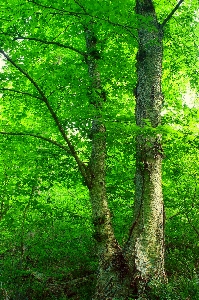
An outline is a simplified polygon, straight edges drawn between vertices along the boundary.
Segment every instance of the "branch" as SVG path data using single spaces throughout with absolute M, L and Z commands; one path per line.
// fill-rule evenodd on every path
M 102 18 L 95 16 L 94 17 L 94 18 L 105 21 L 114 26 L 120 27 L 127 31 L 131 36 L 137 40 L 138 40 L 137 36 L 134 34 L 133 34 L 132 30 L 136 30 L 136 28 L 128 25 L 124 25 L 119 23 L 112 22 L 109 18 L 109 16 L 106 20 L 106 18 Z
M 49 138 L 47 138 L 43 136 L 41 136 L 37 134 L 30 133 L 14 132 L 0 132 L 0 134 L 5 135 L 22 136 L 29 136 L 44 140 L 45 141 L 46 141 L 62 149 L 69 154 L 71 154 L 65 146 Z
M 76 1 L 74 0 L 75 3 L 81 8 L 82 8 L 83 12 L 82 13 L 78 12 L 73 12 L 62 9 L 58 9 L 52 6 L 50 6 L 42 5 L 38 3 L 33 0 L 29 0 L 27 1 L 47 9 L 52 9 L 60 12 L 61 13 L 66 13 L 70 15 L 78 17 L 81 16 L 89 16 L 89 17 L 97 19 L 103 21 L 107 22 L 112 25 L 115 26 L 121 27 L 130 33 L 133 37 L 137 39 L 135 35 L 131 32 L 132 29 L 136 29 L 131 26 L 127 25 L 125 25 L 121 24 L 110 21 L 109 17 L 107 18 L 101 18 L 97 16 L 94 16 L 86 12 L 86 10 L 83 5 L 82 5 L 76 0 Z
M 199 232 L 195 226 L 193 225 L 187 213 L 186 215 L 187 219 L 189 224 L 198 236 L 199 238 Z
M 58 42 L 51 41 L 47 41 L 40 39 L 32 37 L 25 37 L 22 36 L 14 38 L 14 40 L 29 40 L 36 41 L 41 43 L 50 45 L 54 45 L 64 48 L 69 49 L 76 52 L 77 53 L 85 57 L 86 55 L 86 53 L 71 46 L 62 44 Z
M 184 211 L 179 211 L 175 214 L 167 218 L 167 220 L 170 220 L 180 215 L 186 215 L 186 210 L 182 210 Z M 192 207 L 188 212 L 188 213 L 192 211 Z
M 41 100 L 43 99 L 39 97 L 34 95 L 27 92 L 24 92 L 13 89 L 5 88 L 0 88 L 0 91 L 8 91 L 18 93 L 25 95 L 27 95 L 34 98 Z
M 185 0 L 180 0 L 173 10 L 171 12 L 165 19 L 161 25 L 161 28 L 163 28 L 166 24 L 172 17 L 177 10 L 183 2 Z
M 90 174 L 88 173 L 88 169 L 85 164 L 81 161 L 74 147 L 65 132 L 58 118 L 58 117 L 53 109 L 44 93 L 39 86 L 29 74 L 25 71 L 18 65 L 1 49 L 0 48 L 0 53 L 18 70 L 30 81 L 39 93 L 41 95 L 41 99 L 46 105 L 60 132 L 63 138 L 67 144 L 69 148 L 71 154 L 74 158 L 84 179 L 85 179 L 87 187 L 91 186 L 90 185 Z
M 0 48 L 0 53 L 3 54 L 4 57 L 17 69 L 30 81 L 39 93 L 41 95 L 41 99 L 43 100 L 45 99 L 47 100 L 44 93 L 43 92 L 38 85 L 28 73 L 26 72 L 18 65 L 1 49 Z
M 85 15 L 85 13 L 73 12 L 67 10 L 61 9 L 56 8 L 52 6 L 43 5 L 38 3 L 33 0 L 28 0 L 28 2 L 32 3 L 38 6 L 42 7 L 46 9 L 52 9 L 61 13 L 66 13 L 73 16 Z
M 79 3 L 79 1 L 78 0 L 74 0 L 75 3 L 83 10 L 86 15 L 87 13 L 83 5 Z

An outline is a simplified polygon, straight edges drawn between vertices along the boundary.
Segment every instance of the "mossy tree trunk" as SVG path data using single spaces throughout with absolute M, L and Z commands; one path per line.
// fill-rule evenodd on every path
M 99 261 L 99 268 L 97 280 L 96 291 L 93 299 L 99 299 L 103 300 L 114 299 L 125 299 L 129 290 L 128 288 L 130 280 L 129 279 L 129 271 L 120 247 L 115 237 L 111 221 L 110 211 L 108 206 L 106 190 L 105 177 L 106 145 L 106 130 L 101 113 L 105 99 L 105 95 L 101 86 L 100 76 L 97 65 L 97 62 L 100 58 L 97 48 L 97 39 L 92 30 L 92 23 L 89 26 L 85 28 L 85 34 L 87 50 L 88 55 L 86 60 L 88 67 L 89 76 L 91 81 L 90 94 L 90 104 L 94 106 L 95 114 L 93 118 L 91 131 L 92 147 L 91 155 L 89 164 L 90 182 L 89 187 L 90 199 L 92 207 L 92 212 L 94 228 L 94 236 L 96 243 Z
M 130 262 L 130 267 L 133 273 L 133 279 L 141 299 L 147 291 L 148 283 L 155 279 L 165 281 L 164 258 L 164 214 L 162 188 L 162 158 L 161 135 L 156 133 L 147 133 L 138 134 L 136 142 L 136 163 L 135 188 L 134 221 L 131 230 L 131 234 L 128 245 L 127 256 Z M 136 124 L 142 128 L 146 125 L 152 128 L 157 127 L 161 122 L 161 110 L 163 97 L 161 90 L 162 65 L 163 55 L 163 43 L 162 45 L 163 33 L 160 24 L 158 23 L 152 0 L 136 0 L 136 10 L 138 22 L 138 41 L 137 66 L 137 74 L 138 78 L 136 90 Z

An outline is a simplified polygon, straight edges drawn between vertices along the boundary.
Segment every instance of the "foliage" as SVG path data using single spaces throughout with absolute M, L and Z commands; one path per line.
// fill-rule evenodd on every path
M 62 136 L 53 116 L 38 90 L 28 77 L 32 78 L 46 96 L 52 108 L 83 162 L 87 163 L 91 149 L 90 128 L 95 111 L 88 101 L 91 90 L 86 61 L 86 48 L 84 36 L 84 27 L 92 22 L 98 41 L 98 49 L 100 57 L 98 64 L 103 88 L 106 94 L 106 101 L 101 113 L 106 126 L 107 144 L 106 179 L 108 197 L 116 236 L 123 246 L 127 239 L 132 217 L 134 192 L 135 154 L 135 136 L 139 130 L 135 124 L 135 100 L 132 93 L 136 85 L 137 19 L 134 12 L 134 1 L 78 1 L 30 1 L 15 0 L 1 4 L 0 16 L 1 28 L 0 50 L 5 52 L 11 58 L 11 62 L 4 57 L 5 65 L 1 74 L 0 123 L 1 132 L 14 133 L 13 135 L 1 134 L 0 147 L 0 175 L 1 179 L 0 194 L 0 283 L 0 298 L 4 300 L 75 299 L 90 299 L 94 287 L 97 262 L 89 197 L 83 180 Z M 163 182 L 166 216 L 166 267 L 169 280 L 167 285 L 152 283 L 151 299 L 199 299 L 198 278 L 199 267 L 198 254 L 198 204 L 198 89 L 198 12 L 197 1 L 193 0 L 184 3 L 165 27 L 163 73 L 164 108 L 161 128 L 153 129 L 149 124 L 141 131 L 153 134 L 155 129 L 163 135 L 164 160 Z M 159 19 L 163 21 L 175 5 L 177 1 L 154 1 Z M 194 96 L 194 104 L 187 98 L 192 92 Z M 25 74 L 14 66 L 13 61 L 23 70 Z

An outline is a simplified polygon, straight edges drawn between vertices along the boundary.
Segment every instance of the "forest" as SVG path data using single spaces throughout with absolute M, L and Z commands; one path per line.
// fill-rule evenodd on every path
M 0 300 L 199 300 L 199 293 L 199 121 L 199 0 L 59 0 L 5 0 L 0 3 L 0 176 Z

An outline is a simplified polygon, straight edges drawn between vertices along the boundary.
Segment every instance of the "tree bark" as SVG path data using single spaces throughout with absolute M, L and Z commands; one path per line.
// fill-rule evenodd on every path
M 164 214 L 162 188 L 162 158 L 161 135 L 151 131 L 152 133 L 142 133 L 137 136 L 136 145 L 136 163 L 135 186 L 134 221 L 131 230 L 128 244 L 127 257 L 130 263 L 130 267 L 133 274 L 133 279 L 140 299 L 144 299 L 146 293 L 147 294 L 148 283 L 154 280 L 165 281 L 164 258 Z M 155 10 L 151 0 L 136 0 L 136 10 L 138 22 L 138 39 L 137 68 L 137 75 L 138 79 L 135 96 L 136 98 L 136 122 L 139 127 L 149 126 L 149 128 L 154 128 L 161 124 L 161 110 L 163 98 L 161 90 L 162 65 L 163 53 L 163 32 L 157 20 Z
M 92 25 L 89 25 L 85 30 L 86 45 L 88 54 L 86 60 L 88 67 L 89 76 L 91 81 L 91 85 L 89 93 L 90 102 L 95 108 L 95 115 L 92 122 L 91 134 L 92 144 L 92 150 L 89 164 L 90 180 L 90 184 L 89 188 L 91 205 L 92 205 L 92 213 L 94 228 L 94 239 L 95 237 L 99 261 L 99 268 L 97 280 L 96 291 L 93 299 L 107 299 L 125 299 L 129 291 L 129 270 L 121 249 L 115 237 L 111 221 L 111 216 L 108 204 L 106 191 L 105 178 L 106 144 L 106 130 L 101 113 L 105 99 L 105 95 L 101 86 L 100 75 L 97 66 L 97 60 L 101 58 L 97 50 L 97 39 L 92 30 Z

